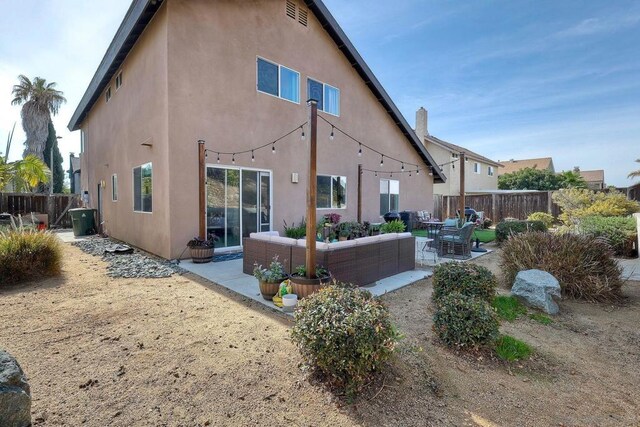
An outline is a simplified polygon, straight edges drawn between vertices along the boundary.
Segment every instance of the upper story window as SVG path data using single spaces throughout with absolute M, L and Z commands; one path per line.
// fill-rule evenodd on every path
M 116 92 L 122 85 L 122 71 L 120 71 L 116 76 L 115 80 L 115 84 Z
M 109 85 L 105 93 L 105 102 L 109 102 L 109 99 L 110 101 L 112 95 L 111 88 Z
M 318 110 L 337 116 L 340 116 L 340 90 L 337 88 L 310 78 L 307 78 L 307 89 L 308 99 L 313 99 L 317 100 Z
M 258 91 L 272 95 L 296 103 L 300 103 L 300 74 L 296 71 L 275 63 L 266 60 L 261 58 L 257 58 L 257 87 Z
M 476 162 L 474 164 L 474 171 L 476 174 L 480 174 L 481 172 L 481 167 L 480 163 Z
M 80 153 L 84 153 L 85 152 L 86 144 L 86 135 L 85 131 L 81 129 L 80 134 Z
M 492 166 L 488 166 L 487 172 L 488 176 L 494 176 L 494 167 Z
M 346 177 L 342 176 L 333 176 L 317 175 L 317 208 L 323 208 L 342 209 L 346 208 L 346 196 L 347 184 Z
M 147 163 L 133 169 L 133 183 L 134 205 L 134 212 L 152 212 L 152 191 L 153 187 L 152 182 L 152 163 Z

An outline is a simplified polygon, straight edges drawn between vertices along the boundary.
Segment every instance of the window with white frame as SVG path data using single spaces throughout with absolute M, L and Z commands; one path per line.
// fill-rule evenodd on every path
M 266 60 L 262 58 L 257 58 L 257 87 L 258 91 L 272 95 L 296 103 L 300 103 L 300 74 L 296 71 L 275 63 Z
M 317 175 L 317 208 L 345 209 L 347 205 L 346 195 L 347 191 L 347 181 L 345 176 Z
M 116 92 L 122 85 L 122 71 L 120 71 L 116 76 L 115 80 L 115 84 Z
M 492 166 L 488 166 L 487 172 L 488 174 L 488 176 L 494 176 L 494 167 Z
M 133 183 L 134 205 L 134 212 L 152 212 L 152 163 L 147 163 L 133 169 Z
M 307 78 L 307 95 L 308 99 L 313 99 L 317 100 L 318 110 L 337 116 L 340 116 L 340 90 L 337 88 L 310 78 Z
M 114 202 L 118 201 L 118 186 L 117 175 L 113 174 L 111 178 L 112 199 L 113 203 Z
M 105 93 L 105 102 L 109 103 L 108 102 L 110 101 L 112 95 L 111 91 L 111 87 L 108 87 Z
M 399 180 L 381 179 L 380 182 L 380 214 L 381 216 L 391 211 L 399 211 Z
M 474 164 L 474 171 L 476 174 L 480 174 L 481 172 L 481 167 L 480 163 L 476 162 Z

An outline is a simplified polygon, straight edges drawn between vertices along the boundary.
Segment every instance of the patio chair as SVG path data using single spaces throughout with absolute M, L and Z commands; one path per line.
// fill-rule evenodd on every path
M 470 250 L 472 245 L 471 240 L 472 235 L 475 228 L 475 224 L 471 222 L 467 222 L 462 228 L 444 227 L 439 231 L 437 240 L 438 256 L 447 256 L 452 255 L 455 259 L 455 255 L 459 255 L 463 258 L 470 258 L 471 256 Z

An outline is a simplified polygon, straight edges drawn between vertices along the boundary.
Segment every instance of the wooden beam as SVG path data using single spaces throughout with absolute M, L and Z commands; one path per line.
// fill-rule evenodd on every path
M 199 239 L 206 239 L 206 189 L 205 183 L 206 175 L 206 163 L 205 140 L 198 140 L 199 169 L 199 209 L 198 213 L 199 223 Z
M 308 121 L 310 129 L 309 132 L 309 169 L 307 199 L 306 230 L 306 278 L 311 279 L 316 278 L 316 226 L 317 172 L 317 100 L 309 100 L 308 105 L 309 117 Z

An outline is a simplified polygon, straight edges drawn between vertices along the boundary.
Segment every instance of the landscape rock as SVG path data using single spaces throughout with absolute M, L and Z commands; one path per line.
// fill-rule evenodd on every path
M 31 403 L 30 388 L 23 371 L 16 360 L 5 351 L 0 350 L 0 427 L 26 427 L 31 425 Z
M 561 295 L 561 289 L 558 280 L 548 272 L 534 269 L 530 270 L 520 271 L 517 275 L 511 290 L 512 295 L 522 300 L 525 304 L 535 308 L 538 308 L 549 314 L 557 314 L 559 311 L 559 307 L 553 299 L 554 296 L 559 298 Z

